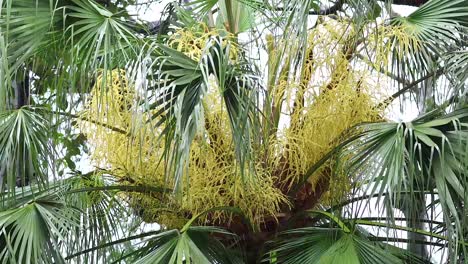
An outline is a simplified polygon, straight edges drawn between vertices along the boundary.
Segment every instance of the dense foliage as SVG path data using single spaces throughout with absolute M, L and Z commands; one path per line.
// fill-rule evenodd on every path
M 278 0 L 262 1 L 202 0 L 167 3 L 158 22 L 148 22 L 128 12 L 163 5 L 157 1 L 119 0 L 0 0 L 0 262 L 5 263 L 420 263 L 466 263 L 468 252 L 468 139 L 468 107 L 466 98 L 468 54 L 468 0 L 398 1 L 356 0 L 319 1 Z M 396 4 L 405 5 L 405 15 L 399 14 Z

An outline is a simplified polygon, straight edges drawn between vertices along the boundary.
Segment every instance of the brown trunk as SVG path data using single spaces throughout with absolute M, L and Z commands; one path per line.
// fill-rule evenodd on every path
M 394 0 L 393 3 L 394 4 L 401 5 L 414 6 L 418 7 L 424 4 L 430 0 Z
M 19 109 L 24 106 L 29 104 L 30 87 L 29 86 L 29 71 L 25 71 L 23 80 L 18 81 L 14 81 L 12 84 L 15 94 L 16 99 L 14 105 L 14 109 Z M 17 167 L 16 172 L 17 170 L 16 181 L 16 186 L 20 187 L 29 185 L 31 177 L 29 169 L 29 165 L 26 161 L 28 160 L 23 158 L 28 156 L 28 149 L 20 149 L 20 155 L 16 158 L 18 158 L 16 166 Z

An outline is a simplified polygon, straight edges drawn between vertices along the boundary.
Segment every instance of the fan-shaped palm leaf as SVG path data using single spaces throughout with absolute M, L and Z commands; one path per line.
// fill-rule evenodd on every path
M 151 99 L 152 103 L 149 107 L 153 112 L 152 117 L 155 121 L 155 128 L 165 124 L 161 134 L 166 142 L 165 157 L 168 162 L 167 176 L 173 179 L 178 193 L 184 175 L 191 144 L 196 133 L 204 128 L 203 111 L 204 113 L 203 98 L 210 85 L 210 76 L 214 76 L 220 95 L 223 99 L 230 119 L 234 144 L 242 175 L 246 171 L 245 166 L 250 160 L 252 136 L 257 128 L 259 118 L 259 114 L 255 109 L 259 91 L 258 81 L 250 68 L 241 63 L 234 63 L 230 61 L 230 44 L 224 46 L 222 38 L 210 38 L 205 48 L 205 53 L 198 63 L 181 52 L 161 45 L 157 46 L 159 56 L 155 65 L 155 70 L 157 77 L 156 91 Z
M 450 51 L 458 50 L 458 41 L 460 37 L 465 34 L 468 23 L 468 2 L 464 0 L 450 1 L 452 0 L 431 0 L 406 17 L 396 17 L 391 20 L 392 27 L 399 27 L 403 29 L 410 38 L 401 39 L 398 37 L 393 38 L 392 71 L 399 79 L 411 82 L 428 75 L 440 71 L 444 66 L 440 59 L 444 54 Z M 432 92 L 427 93 L 423 90 L 421 99 L 422 103 L 429 96 L 433 96 Z M 429 91 L 437 89 L 436 82 L 432 82 L 431 87 L 423 87 L 421 88 Z M 436 81 L 440 75 L 440 72 L 431 78 Z
M 5 263 L 48 263 L 52 262 L 59 263 L 65 263 L 60 251 L 61 247 L 60 244 L 66 240 L 65 234 L 69 233 L 77 222 L 72 221 L 70 216 L 73 214 L 71 209 L 66 209 L 64 204 L 59 201 L 58 197 L 48 196 L 43 196 L 21 207 L 7 210 L 0 213 L 0 244 L 2 249 L 0 253 L 0 260 Z
M 463 241 L 463 204 L 466 199 L 466 191 L 464 187 L 467 181 L 466 168 L 467 168 L 466 151 L 468 144 L 467 131 L 468 109 L 464 108 L 443 116 L 437 110 L 418 118 L 412 122 L 402 123 L 381 123 L 367 124 L 360 126 L 363 131 L 358 139 L 348 144 L 346 150 L 341 153 L 350 174 L 361 175 L 367 192 L 370 196 L 377 195 L 379 201 L 384 194 L 391 207 L 399 207 L 400 200 L 405 200 L 403 207 L 415 212 L 418 205 L 419 196 L 426 194 L 436 194 L 442 207 L 446 222 L 455 224 L 448 225 L 449 237 L 455 248 L 459 239 Z
M 47 163 L 47 159 L 51 157 L 53 153 L 49 144 L 48 123 L 40 113 L 40 109 L 24 107 L 20 109 L 0 112 L 0 167 L 5 169 L 6 178 L 0 179 L 2 183 L 2 190 L 7 189 L 11 191 L 18 185 L 26 185 L 31 181 L 35 181 L 39 186 L 43 186 L 48 182 Z
M 165 231 L 153 237 L 148 239 L 148 244 L 145 249 L 146 255 L 140 258 L 136 263 L 140 264 L 153 263 L 229 263 L 242 263 L 238 256 L 230 254 L 222 243 L 210 236 L 214 234 L 233 236 L 234 235 L 221 229 L 213 227 L 191 227 L 186 230 L 181 232 L 174 230 Z
M 67 236 L 67 259 L 73 259 L 73 261 L 89 263 L 109 262 L 109 252 L 112 252 L 113 247 L 108 247 L 105 252 L 99 250 L 95 250 L 79 254 L 77 253 L 103 244 L 116 239 L 123 235 L 126 226 L 121 219 L 132 220 L 132 215 L 124 206 L 122 200 L 117 198 L 119 189 L 105 188 L 109 187 L 105 177 L 100 173 L 93 172 L 86 175 L 78 175 L 65 180 L 63 187 L 65 195 L 65 203 L 79 210 L 76 214 L 78 224 L 74 230 L 74 236 Z
M 0 26 L 6 42 L 8 43 L 8 53 L 6 54 L 10 65 L 10 73 L 13 75 L 25 61 L 42 47 L 49 44 L 54 41 L 52 34 L 53 27 L 61 20 L 60 16 L 56 15 L 56 8 L 57 1 L 40 1 L 16 0 L 14 1 L 8 0 L 2 2 L 0 17 Z
M 353 233 L 345 232 L 341 229 L 335 228 L 305 227 L 307 228 L 295 229 L 284 232 L 269 254 L 279 263 L 291 264 L 302 263 L 360 263 L 364 264 L 385 263 L 405 263 L 398 256 L 390 253 L 385 248 L 385 244 L 372 242 L 357 231 Z
M 451 52 L 447 54 L 444 61 L 447 66 L 448 73 L 453 75 L 453 83 L 454 89 L 453 96 L 453 100 L 458 100 L 461 106 L 465 102 L 466 104 L 467 87 L 466 81 L 468 80 L 468 72 L 465 70 L 468 66 L 468 51 L 464 50 L 465 51 L 457 51 Z
M 69 5 L 65 6 L 66 21 L 68 25 L 66 32 L 69 50 L 67 54 L 72 59 L 67 61 L 78 74 L 70 76 L 80 77 L 81 85 L 84 86 L 90 82 L 86 82 L 89 73 L 94 71 L 94 74 L 98 74 L 101 68 L 105 72 L 117 68 L 124 68 L 127 63 L 132 59 L 136 57 L 138 53 L 135 48 L 138 44 L 137 38 L 135 32 L 131 29 L 132 24 L 122 15 L 125 13 L 113 13 L 107 9 L 93 1 L 72 0 L 75 5 Z M 103 78 L 104 83 L 107 78 Z

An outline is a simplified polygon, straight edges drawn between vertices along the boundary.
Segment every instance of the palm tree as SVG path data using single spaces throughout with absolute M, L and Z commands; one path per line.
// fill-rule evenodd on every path
M 468 189 L 468 111 L 466 98 L 468 53 L 468 0 L 395 1 L 341 0 L 334 2 L 310 0 L 255 1 L 203 0 L 167 4 L 158 23 L 147 23 L 128 13 L 127 6 L 142 8 L 156 1 L 105 0 L 0 0 L 0 260 L 4 263 L 436 263 L 466 263 L 468 251 Z M 395 4 L 414 10 L 402 17 Z

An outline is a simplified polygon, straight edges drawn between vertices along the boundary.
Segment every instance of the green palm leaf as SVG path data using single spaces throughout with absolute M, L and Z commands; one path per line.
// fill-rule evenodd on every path
M 372 242 L 358 233 L 347 233 L 341 229 L 331 228 L 307 227 L 305 228 L 295 229 L 284 232 L 269 254 L 275 258 L 278 263 L 292 264 L 301 263 L 319 263 L 323 264 L 330 263 L 361 263 L 365 264 L 384 263 L 402 263 L 404 262 L 395 255 L 391 254 L 385 250 L 384 244 Z
M 125 231 L 126 225 L 122 223 L 122 219 L 128 220 L 132 219 L 132 215 L 124 205 L 122 200 L 118 198 L 118 189 L 113 190 L 112 188 L 106 189 L 108 185 L 106 178 L 102 173 L 90 173 L 86 175 L 77 175 L 66 180 L 63 186 L 65 194 L 65 203 L 79 210 L 76 215 L 78 218 L 76 227 L 74 231 L 76 235 L 67 237 L 67 254 L 74 257 L 66 257 L 77 262 L 91 263 L 110 262 L 109 253 L 115 248 L 109 247 L 104 250 L 94 250 L 81 254 L 77 253 L 106 243 L 122 236 Z
M 242 175 L 247 171 L 251 156 L 251 145 L 254 139 L 252 135 L 258 130 L 259 114 L 256 108 L 256 102 L 259 92 L 259 86 L 254 71 L 242 63 L 236 64 L 232 63 L 229 58 L 230 43 L 223 47 L 222 38 L 214 38 L 207 41 L 206 52 L 198 63 L 181 52 L 162 45 L 157 45 L 157 58 L 154 67 L 157 73 L 155 78 L 156 82 L 155 88 L 156 92 L 148 101 L 153 103 L 147 107 L 153 111 L 152 118 L 156 127 L 164 126 L 160 138 L 166 141 L 165 158 L 167 162 L 166 177 L 174 181 L 175 185 L 175 192 L 180 193 L 180 185 L 185 174 L 190 147 L 197 132 L 204 129 L 204 111 L 203 98 L 210 85 L 210 75 L 215 77 L 220 95 L 223 99 L 230 119 L 234 144 L 238 161 Z
M 48 127 L 48 123 L 40 113 L 40 109 L 24 107 L 20 109 L 0 112 L 0 167 L 5 169 L 5 177 L 1 179 L 2 185 L 2 190 L 7 189 L 11 191 L 18 185 L 27 185 L 30 181 L 34 181 L 40 186 L 44 186 L 48 181 L 48 171 L 47 164 L 48 158 L 51 158 L 53 154 L 49 142 Z
M 158 58 L 157 68 L 158 76 L 157 92 L 152 100 L 153 102 L 148 108 L 155 111 L 151 118 L 155 120 L 155 128 L 165 124 L 160 137 L 166 141 L 165 157 L 168 165 L 167 174 L 168 179 L 174 180 L 175 186 L 174 191 L 180 194 L 180 187 L 186 167 L 191 143 L 195 135 L 199 128 L 203 127 L 203 108 L 201 103 L 207 88 L 202 69 L 203 66 L 193 60 L 182 53 L 162 45 L 158 45 L 160 55 Z
M 191 227 L 182 233 L 177 230 L 169 230 L 148 239 L 147 253 L 135 263 L 141 264 L 150 263 L 175 263 L 179 264 L 186 263 L 242 263 L 237 256 L 233 255 L 227 251 L 223 244 L 209 235 L 216 234 L 232 236 L 234 235 L 221 229 L 213 227 Z
M 465 30 L 468 25 L 468 2 L 465 0 L 431 0 L 406 17 L 396 17 L 391 20 L 391 25 L 397 27 L 402 27 L 412 39 L 406 44 L 404 40 L 397 38 L 393 38 L 392 71 L 401 79 L 411 82 L 435 72 L 444 67 L 440 60 L 443 55 L 450 51 L 457 50 L 459 36 L 465 34 Z M 435 80 L 440 76 L 435 76 Z
M 8 59 L 10 67 L 10 71 L 12 75 L 18 70 L 21 65 L 41 48 L 51 44 L 54 40 L 53 33 L 54 26 L 61 21 L 61 17 L 56 14 L 56 1 L 49 1 L 7 0 L 2 2 L 0 17 L 0 26 L 4 35 L 5 40 L 8 44 L 8 53 L 6 55 Z
M 58 263 L 64 263 L 60 250 L 61 248 L 60 243 L 66 241 L 65 234 L 70 232 L 76 223 L 71 220 L 70 215 L 73 215 L 71 209 L 65 209 L 64 204 L 58 201 L 57 197 L 45 196 L 18 208 L 6 210 L 0 213 L 0 243 L 1 247 L 0 256 L 0 260 L 5 263 L 49 263 L 53 262 Z
M 14 98 L 15 94 L 13 87 L 15 80 L 23 80 L 29 75 L 28 68 L 23 66 L 31 63 L 31 58 L 41 51 L 47 51 L 49 46 L 54 46 L 54 42 L 56 42 L 55 27 L 61 20 L 61 16 L 56 15 L 56 1 L 36 1 L 20 0 L 16 1 L 8 0 L 0 2 L 0 58 L 2 66 L 0 70 L 0 94 L 1 110 L 8 109 L 12 102 L 10 98 Z
M 230 44 L 223 48 L 222 39 L 218 39 L 209 46 L 210 50 L 210 54 L 204 59 L 208 61 L 210 71 L 205 74 L 207 80 L 208 74 L 212 74 L 216 77 L 220 94 L 224 100 L 224 103 L 229 116 L 232 134 L 236 152 L 237 160 L 239 164 L 242 177 L 247 180 L 245 176 L 251 174 L 250 162 L 254 160 L 252 145 L 256 141 L 260 131 L 259 125 L 261 113 L 258 107 L 258 101 L 262 92 L 260 82 L 257 78 L 258 75 L 253 68 L 247 64 L 245 58 L 241 58 L 239 64 L 231 64 L 229 57 Z
M 460 50 L 448 53 L 445 57 L 444 60 L 447 66 L 448 73 L 452 75 L 454 90 L 453 94 L 454 96 L 453 100 L 459 100 L 459 104 L 462 105 L 466 102 L 466 95 L 467 91 L 466 86 L 466 82 L 468 79 L 468 72 L 465 70 L 468 66 L 468 51 L 464 50 L 465 51 L 458 51 Z
M 138 53 L 135 48 L 139 45 L 136 35 L 129 20 L 121 13 L 113 13 L 107 9 L 93 1 L 72 0 L 75 5 L 68 5 L 64 7 L 66 19 L 68 25 L 65 33 L 67 37 L 67 45 L 71 49 L 66 53 L 71 60 L 67 60 L 73 70 L 70 75 L 70 78 L 79 78 L 81 86 L 86 86 L 89 72 L 93 72 L 97 75 L 100 70 L 108 71 L 117 68 L 123 69 L 129 61 L 137 57 Z M 79 74 L 73 74 L 75 70 Z M 104 83 L 107 78 L 103 78 Z
M 406 208 L 410 211 L 417 210 L 419 196 L 426 194 L 433 194 L 437 195 L 447 223 L 454 223 L 448 226 L 448 235 L 450 242 L 457 246 L 459 240 L 463 241 L 463 204 L 466 199 L 466 192 L 465 188 L 467 181 L 466 168 L 467 170 L 466 150 L 468 145 L 467 134 L 468 109 L 464 108 L 445 115 L 437 111 L 432 112 L 406 123 L 383 123 L 365 124 L 359 127 L 363 130 L 358 139 L 348 144 L 341 157 L 344 161 L 346 170 L 351 175 L 362 175 L 363 188 L 369 196 L 377 196 L 379 202 L 384 194 L 391 207 Z M 459 239 L 452 239 L 455 235 Z M 400 204 L 403 199 L 404 205 Z

